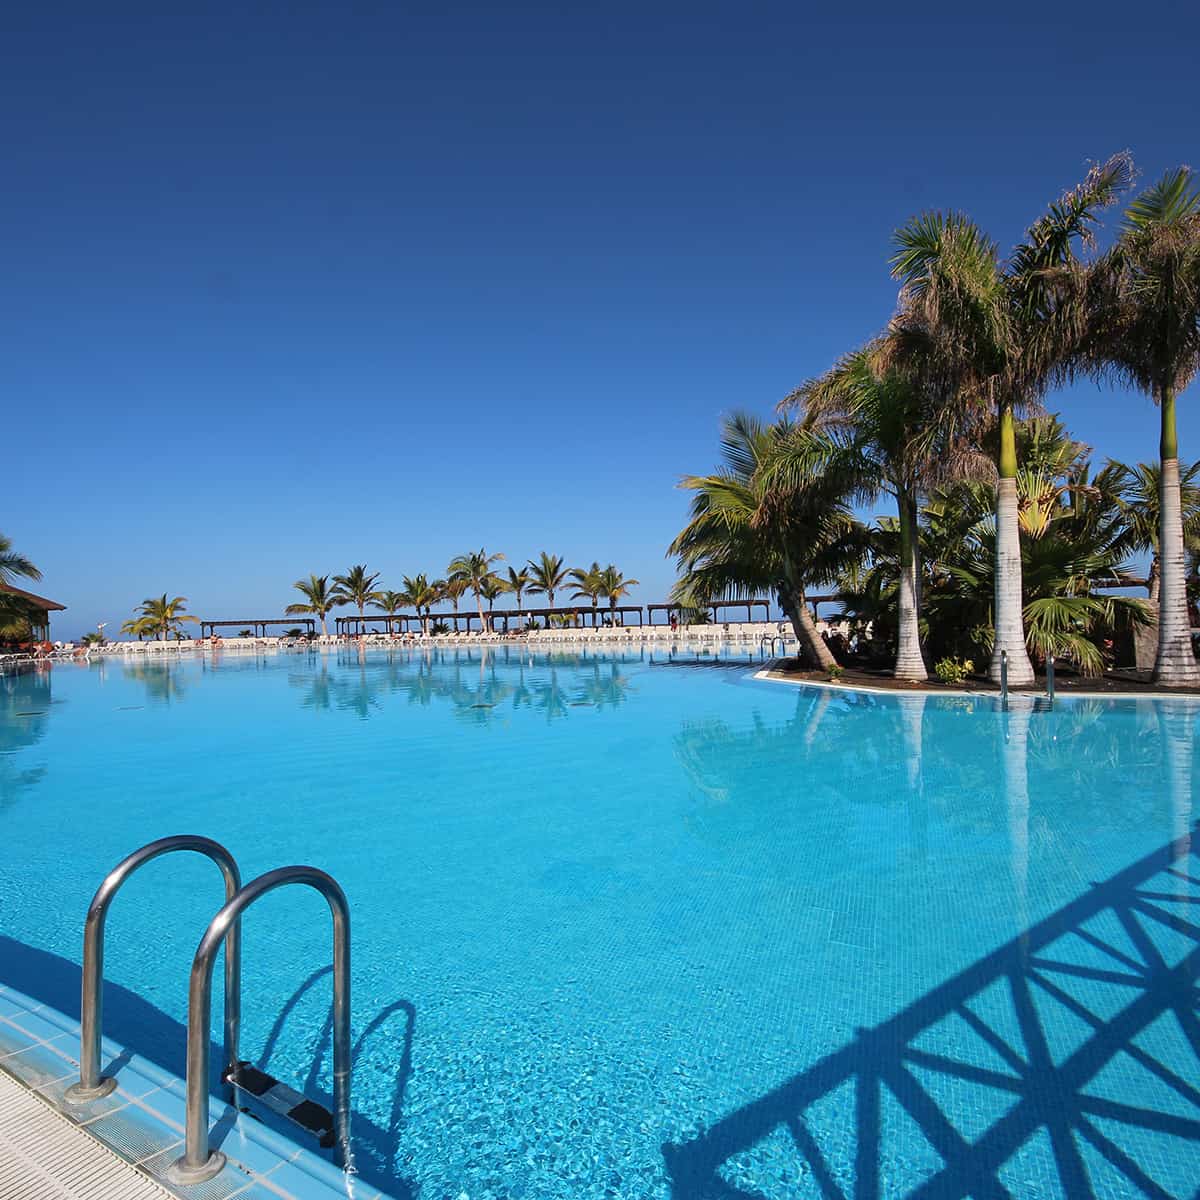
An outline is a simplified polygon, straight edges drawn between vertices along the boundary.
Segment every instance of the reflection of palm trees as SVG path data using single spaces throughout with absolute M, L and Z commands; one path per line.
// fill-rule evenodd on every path
M 568 715 L 569 700 L 566 692 L 559 683 L 557 669 L 551 665 L 548 677 L 535 683 L 532 688 L 535 698 L 535 707 L 546 716 L 547 723 Z
M 638 661 L 638 655 L 588 655 L 570 654 L 534 655 L 511 647 L 445 650 L 427 647 L 417 651 L 389 651 L 385 659 L 362 648 L 337 656 L 337 668 L 331 670 L 324 659 L 313 673 L 293 672 L 288 683 L 302 691 L 301 706 L 317 711 L 348 711 L 363 720 L 380 711 L 380 699 L 391 694 L 403 695 L 411 703 L 427 708 L 436 702 L 448 704 L 459 718 L 480 726 L 492 722 L 499 713 L 525 709 L 542 711 L 549 722 L 565 715 L 573 705 L 612 709 L 625 701 L 633 689 L 623 663 Z M 562 680 L 560 669 L 572 672 L 568 680 Z
M 1193 703 L 1165 698 L 1156 705 L 1161 734 L 1163 763 L 1168 800 L 1170 805 L 1173 836 L 1179 841 L 1188 841 L 1190 837 L 1192 808 L 1192 774 L 1194 758 L 1196 709 Z
M 127 678 L 135 680 L 143 685 L 147 700 L 169 705 L 174 701 L 181 699 L 188 689 L 183 667 L 177 663 L 159 662 L 155 663 L 146 662 L 124 664 L 124 672 Z
M 13 675 L 0 674 L 0 807 L 20 792 L 38 783 L 45 775 L 45 767 L 20 768 L 14 753 L 34 746 L 45 736 L 51 705 L 51 671 L 39 672 L 25 672 Z
M 619 664 L 614 662 L 607 665 L 608 670 L 602 670 L 602 664 L 597 660 L 591 664 L 591 672 L 580 679 L 575 703 L 590 704 L 598 708 L 615 707 L 621 704 L 627 697 L 626 693 L 631 687 L 629 680 L 622 675 Z
M 1010 865 L 1016 904 L 1016 916 L 1019 928 L 1024 931 L 1028 923 L 1029 798 L 1027 759 L 1030 720 L 1034 707 L 1034 697 L 1014 692 L 1009 698 L 1007 710 L 1000 715 L 1003 738 L 1000 755 L 1002 786 L 1008 822 Z

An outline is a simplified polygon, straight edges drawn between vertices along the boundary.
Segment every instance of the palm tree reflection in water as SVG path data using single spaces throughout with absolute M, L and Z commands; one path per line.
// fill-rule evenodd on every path
M 343 652 L 331 666 L 323 660 L 310 672 L 300 671 L 289 674 L 288 683 L 301 692 L 301 707 L 318 712 L 348 712 L 363 720 L 383 714 L 391 697 L 401 698 L 420 707 L 447 704 L 458 718 L 473 725 L 487 725 L 521 710 L 539 711 L 550 722 L 567 717 L 573 708 L 613 709 L 625 702 L 633 688 L 627 665 L 640 661 L 640 654 L 618 655 L 532 654 L 520 646 L 447 651 L 439 648 L 368 654 L 359 646 Z

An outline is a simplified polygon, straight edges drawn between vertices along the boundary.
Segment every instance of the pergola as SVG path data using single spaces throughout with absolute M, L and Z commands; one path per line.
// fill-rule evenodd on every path
M 754 623 L 754 610 L 761 607 L 764 613 L 763 621 L 770 621 L 771 602 L 763 597 L 748 600 L 722 601 L 703 606 L 703 610 L 709 613 L 714 624 Z M 669 623 L 672 613 L 682 618 L 686 606 L 672 603 L 646 605 L 648 623 L 653 625 L 656 612 L 666 614 L 664 623 Z M 818 608 L 820 604 L 834 602 L 839 598 L 836 594 L 811 595 L 806 598 L 813 611 L 814 618 L 819 617 Z M 746 610 L 746 622 L 719 621 L 719 612 L 723 609 L 742 609 Z
M 410 614 L 398 613 L 390 616 L 385 613 L 360 615 L 356 614 L 335 618 L 335 633 L 341 636 L 353 636 L 365 632 L 367 623 L 382 623 L 385 629 L 398 628 L 404 634 L 409 631 L 409 623 L 415 622 L 419 625 L 422 619 L 419 614 Z
M 723 602 L 719 602 L 704 606 L 704 610 L 710 613 L 713 623 L 719 623 L 719 609 L 746 609 L 746 623 L 754 623 L 754 609 L 761 607 L 764 611 L 763 621 L 770 621 L 770 600 L 761 598 L 754 599 Z M 678 604 L 652 604 L 647 606 L 648 620 L 650 624 L 654 624 L 654 614 L 659 611 L 666 614 L 666 623 L 669 623 L 671 615 L 675 614 L 682 618 L 684 607 Z M 743 623 L 741 622 L 724 622 L 728 623 Z
M 241 629 L 250 628 L 255 635 L 266 637 L 266 626 L 285 625 L 289 627 L 306 626 L 310 635 L 315 634 L 315 622 L 312 618 L 302 617 L 285 617 L 276 619 L 268 619 L 224 620 L 220 621 L 204 620 L 200 621 L 200 638 L 215 634 L 216 628 L 235 627 Z
M 621 626 L 629 624 L 626 617 L 636 614 L 638 627 L 644 625 L 644 614 L 641 606 L 596 607 L 580 605 L 522 609 L 508 609 L 488 614 L 493 621 L 503 620 L 505 632 L 509 627 L 509 621 L 516 619 L 521 622 L 531 618 L 541 618 L 547 620 L 553 616 L 571 616 L 577 625 L 589 624 L 594 628 L 600 626 L 608 617 Z
M 493 610 L 485 613 L 485 619 L 495 628 L 500 622 L 505 633 L 509 630 L 511 622 L 515 620 L 522 624 L 533 617 L 547 620 L 552 616 L 570 616 L 578 626 L 588 624 L 595 628 L 611 617 L 622 626 L 632 623 L 627 619 L 635 615 L 638 627 L 644 624 L 643 609 L 639 606 L 595 607 L 581 605 L 533 608 Z M 422 615 L 402 613 L 389 617 L 385 614 L 352 614 L 335 618 L 335 631 L 342 636 L 355 636 L 364 632 L 368 623 L 381 624 L 386 628 L 389 621 L 403 632 L 408 632 L 412 622 L 420 627 Z M 459 621 L 467 632 L 471 631 L 473 621 L 477 627 L 479 623 L 478 612 L 438 612 L 429 613 L 430 622 L 448 622 L 456 633 L 460 631 Z

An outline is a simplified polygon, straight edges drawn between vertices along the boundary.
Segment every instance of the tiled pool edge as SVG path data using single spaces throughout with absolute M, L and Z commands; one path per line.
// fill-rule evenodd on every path
M 182 1152 L 185 1090 L 183 1080 L 105 1038 L 102 1057 L 117 1080 L 116 1091 L 84 1106 L 64 1102 L 65 1089 L 78 1078 L 79 1024 L 48 1006 L 0 982 L 0 1069 L 133 1167 L 182 1200 L 328 1200 L 388 1200 L 387 1196 L 230 1106 L 221 1103 L 214 1126 L 214 1139 L 229 1161 L 215 1178 L 197 1186 L 179 1187 L 165 1179 L 165 1170 Z

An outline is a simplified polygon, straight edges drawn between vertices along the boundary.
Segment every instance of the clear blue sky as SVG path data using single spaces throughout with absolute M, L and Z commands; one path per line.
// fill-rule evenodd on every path
M 662 551 L 686 512 L 677 477 L 712 466 L 720 414 L 740 406 L 768 413 L 779 397 L 882 326 L 895 302 L 885 263 L 892 229 L 923 207 L 963 208 L 1005 245 L 1094 159 L 1130 147 L 1145 178 L 1200 157 L 1196 4 L 1103 6 L 934 5 L 668 4 L 330 4 L 9 6 L 0 53 L 0 128 L 4 141 L 1 392 L 6 420 L 0 528 L 46 572 L 41 590 L 70 606 L 55 627 L 61 636 L 125 618 L 144 595 L 182 592 L 202 617 L 279 614 L 296 577 L 365 561 L 395 587 L 402 572 L 440 573 L 451 555 L 482 544 L 518 563 L 545 547 L 574 561 L 611 560 L 644 582 L 635 599 L 661 599 L 674 573 Z M 1085 386 L 1052 401 L 1099 456 L 1153 457 L 1157 418 L 1147 399 Z M 1199 385 L 1182 405 L 1181 455 L 1200 458 Z

